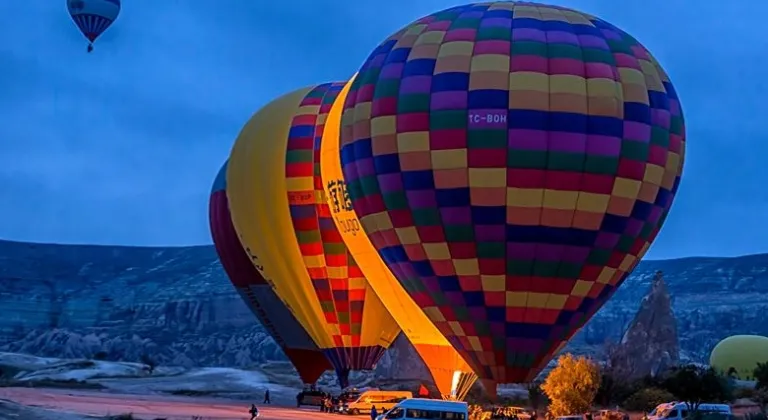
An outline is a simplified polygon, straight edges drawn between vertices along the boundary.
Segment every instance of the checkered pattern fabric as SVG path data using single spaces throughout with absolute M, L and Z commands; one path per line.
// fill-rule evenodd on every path
M 371 369 L 384 353 L 385 348 L 379 345 L 366 345 L 362 342 L 365 304 L 372 299 L 379 299 L 368 288 L 368 283 L 343 241 L 332 218 L 330 206 L 351 206 L 343 185 L 337 185 L 330 189 L 332 197 L 327 201 L 320 173 L 320 148 L 325 120 L 332 105 L 345 83 L 327 83 L 316 87 L 305 96 L 292 120 L 287 145 L 285 171 L 291 217 L 303 260 L 311 280 L 314 292 L 323 311 L 334 346 L 322 351 L 334 367 L 342 387 L 348 386 L 349 371 Z M 369 314 L 375 316 L 384 314 Z
M 637 40 L 604 20 L 565 8 L 518 2 L 487 2 L 454 7 L 417 20 L 380 44 L 364 62 L 345 102 L 341 126 L 342 168 L 354 209 L 371 240 L 399 282 L 484 381 L 501 383 L 522 382 L 532 379 L 564 343 L 610 298 L 648 249 L 665 220 L 679 184 L 683 166 L 685 139 L 684 121 L 678 97 L 664 70 Z
M 318 86 L 309 92 L 301 103 L 292 123 L 287 144 L 286 167 L 290 212 L 303 258 L 326 319 L 331 328 L 334 344 L 339 347 L 359 346 L 364 302 L 367 283 L 344 244 L 331 216 L 320 176 L 319 162 L 320 146 L 325 118 L 344 83 L 327 83 Z M 331 205 L 344 205 L 344 196 L 335 188 Z

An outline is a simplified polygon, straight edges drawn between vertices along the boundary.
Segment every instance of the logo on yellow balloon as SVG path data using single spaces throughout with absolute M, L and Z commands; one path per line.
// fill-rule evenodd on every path
M 326 182 L 326 188 L 328 192 L 328 200 L 333 216 L 337 223 L 337 227 L 341 229 L 342 233 L 350 233 L 355 236 L 361 229 L 359 221 L 356 217 L 344 217 L 343 213 L 353 211 L 352 203 L 345 181 L 338 179 L 334 179 Z

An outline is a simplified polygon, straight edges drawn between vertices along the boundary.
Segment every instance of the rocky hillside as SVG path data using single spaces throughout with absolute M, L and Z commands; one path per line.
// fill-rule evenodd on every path
M 190 366 L 227 366 L 246 367 L 282 358 L 280 351 L 254 319 L 230 285 L 217 261 L 213 248 L 208 246 L 163 248 L 51 245 L 0 241 L 0 345 L 0 350 L 58 357 L 91 357 L 98 353 L 109 359 L 138 360 L 144 353 L 162 363 Z M 696 258 L 644 262 L 613 298 L 572 341 L 571 350 L 590 351 L 603 346 L 606 341 L 619 341 L 637 311 L 644 295 L 649 291 L 654 273 L 662 269 L 672 301 L 679 332 L 682 358 L 703 362 L 717 341 L 731 334 L 768 334 L 768 254 L 735 258 Z M 390 376 L 414 376 L 421 370 L 405 340 L 399 340 L 394 349 L 380 363 L 379 372 Z M 393 358 L 395 353 L 406 353 L 412 356 Z

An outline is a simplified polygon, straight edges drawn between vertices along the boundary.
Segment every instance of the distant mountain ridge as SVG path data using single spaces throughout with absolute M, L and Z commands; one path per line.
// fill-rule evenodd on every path
M 140 247 L 38 244 L 0 240 L 0 350 L 59 357 L 90 357 L 101 351 L 112 359 L 135 360 L 146 353 L 163 363 L 191 366 L 224 366 L 245 367 L 282 358 L 280 350 L 259 325 L 233 289 L 220 266 L 212 246 L 172 247 Z M 607 342 L 619 340 L 649 289 L 655 271 L 662 270 L 671 295 L 681 343 L 681 357 L 705 363 L 709 352 L 720 339 L 733 334 L 768 334 L 768 253 L 730 258 L 700 257 L 642 262 L 616 294 L 572 341 L 568 348 L 580 352 L 595 352 Z M 400 341 L 379 366 L 385 375 L 415 375 L 420 369 L 413 355 L 395 360 L 394 352 L 412 352 L 404 339 Z

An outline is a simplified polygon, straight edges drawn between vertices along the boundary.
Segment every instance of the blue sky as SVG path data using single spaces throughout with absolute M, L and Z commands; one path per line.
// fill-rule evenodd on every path
M 0 16 L 6 16 L 0 29 L 0 204 L 0 238 L 45 242 L 147 245 L 190 245 L 210 242 L 207 224 L 207 200 L 211 182 L 242 125 L 255 110 L 271 98 L 299 86 L 348 78 L 377 43 L 400 27 L 421 16 L 458 3 L 438 0 L 390 0 L 386 2 L 339 0 L 301 0 L 283 3 L 233 0 L 126 1 L 119 19 L 97 42 L 95 53 L 85 54 L 86 43 L 68 17 L 64 0 L 0 1 Z M 768 235 L 763 234 L 768 223 L 768 169 L 762 166 L 768 147 L 766 81 L 768 43 L 762 18 L 768 11 L 768 2 L 697 2 L 694 8 L 688 0 L 649 0 L 625 2 L 603 0 L 554 2 L 598 15 L 634 35 L 650 49 L 670 74 L 682 99 L 688 127 L 688 153 L 683 183 L 672 212 L 649 257 L 662 258 L 696 255 L 735 255 L 768 251 Z

